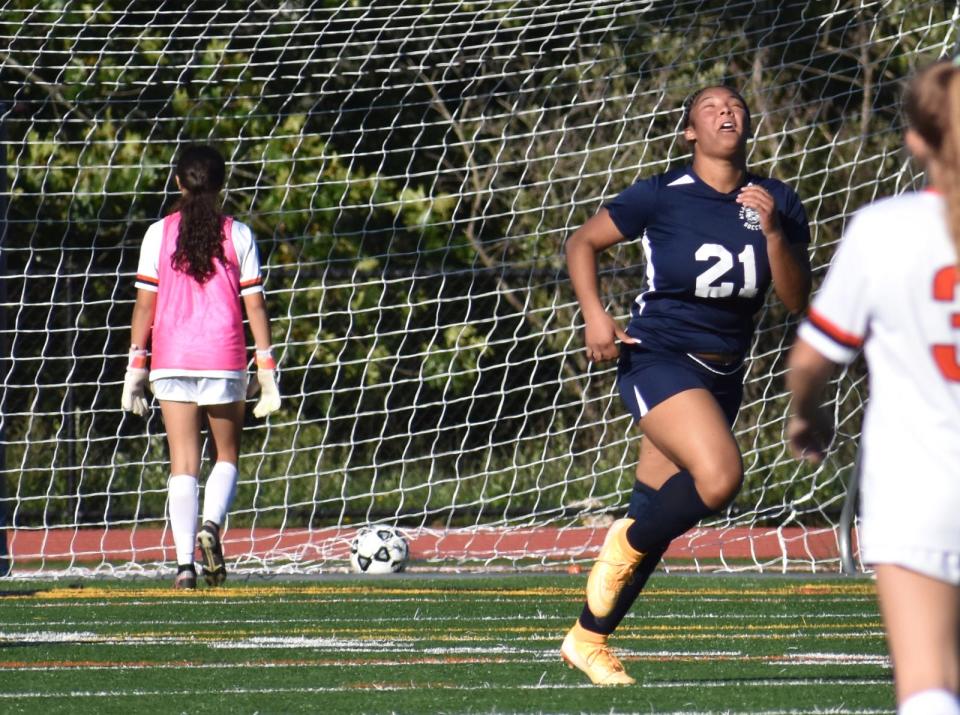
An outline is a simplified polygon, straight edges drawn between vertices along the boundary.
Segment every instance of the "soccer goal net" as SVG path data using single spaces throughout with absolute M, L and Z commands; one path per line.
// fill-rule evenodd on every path
M 434 567 L 542 567 L 590 559 L 611 519 L 623 511 L 631 487 L 639 437 L 615 391 L 613 365 L 589 366 L 582 351 L 582 321 L 565 272 L 563 240 L 632 181 L 690 158 L 678 135 L 681 101 L 693 89 L 712 82 L 738 86 L 751 105 L 756 127 L 748 158 L 753 171 L 777 177 L 798 190 L 811 220 L 811 258 L 819 284 L 847 219 L 864 202 L 921 185 L 899 147 L 901 82 L 916 66 L 951 52 L 956 16 L 940 1 L 718 2 L 327 0 L 241 3 L 9 2 L 0 5 L 5 176 L 0 368 L 3 379 L 0 448 L 0 515 L 13 574 L 134 573 L 160 570 L 174 558 L 165 518 L 167 464 L 164 429 L 156 403 L 146 420 L 120 411 L 138 252 L 146 227 L 165 213 L 176 197 L 170 163 L 185 143 L 214 142 L 228 158 L 226 210 L 254 228 L 261 252 L 284 403 L 267 421 L 247 419 L 238 491 L 224 543 L 232 569 L 307 572 L 345 567 L 351 534 L 366 523 L 395 523 L 407 532 L 414 558 Z M 853 467 L 865 386 L 860 365 L 838 377 L 829 396 L 840 434 L 829 460 L 815 469 L 793 461 L 785 446 L 784 356 L 797 324 L 771 299 L 761 313 L 735 432 L 744 454 L 746 485 L 730 508 L 673 544 L 667 567 L 837 570 L 841 507 Z M 611 312 L 624 320 L 644 274 L 639 244 L 626 242 L 601 260 L 602 293 Z

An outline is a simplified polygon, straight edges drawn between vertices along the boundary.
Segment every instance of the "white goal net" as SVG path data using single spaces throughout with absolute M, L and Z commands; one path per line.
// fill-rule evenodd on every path
M 728 83 L 741 89 L 754 113 L 751 170 L 775 176 L 798 190 L 812 223 L 811 255 L 818 284 L 849 215 L 864 202 L 920 185 L 901 151 L 900 83 L 916 66 L 951 53 L 956 16 L 941 2 L 624 2 L 608 0 L 485 0 L 478 2 L 399 0 L 155 3 L 10 0 L 0 3 L 0 121 L 6 153 L 0 363 L 2 377 L 0 507 L 13 575 L 157 571 L 174 558 L 164 514 L 167 471 L 164 430 L 157 406 L 146 420 L 119 411 L 139 246 L 145 230 L 175 199 L 170 162 L 184 143 L 213 142 L 228 157 L 227 211 L 254 228 L 263 260 L 284 404 L 268 421 L 247 420 L 239 489 L 225 537 L 232 568 L 302 572 L 345 567 L 349 538 L 356 527 L 382 521 L 405 529 L 415 557 L 429 566 L 540 567 L 586 560 L 594 554 L 608 520 L 626 508 L 639 439 L 614 389 L 614 366 L 588 367 L 581 349 L 581 319 L 565 273 L 564 238 L 634 180 L 688 158 L 677 138 L 682 99 L 704 83 Z M 784 357 L 796 324 L 772 300 L 760 315 L 736 434 L 744 453 L 747 482 L 731 509 L 676 542 L 667 567 L 838 570 L 839 517 L 854 458 L 865 386 L 860 366 L 838 378 L 831 396 L 840 428 L 833 456 L 816 470 L 793 462 L 784 444 Z M 643 273 L 642 254 L 634 242 L 603 257 L 601 287 L 612 312 L 624 319 Z

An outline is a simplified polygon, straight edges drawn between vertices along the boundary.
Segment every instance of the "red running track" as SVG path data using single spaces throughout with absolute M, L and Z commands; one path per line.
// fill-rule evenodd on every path
M 562 561 L 595 556 L 606 532 L 605 527 L 535 528 L 453 530 L 429 530 L 408 533 L 412 559 L 419 560 L 447 558 L 476 560 L 528 558 Z M 8 545 L 16 563 L 46 560 L 85 562 L 120 561 L 152 562 L 174 560 L 172 539 L 168 530 L 159 528 L 118 529 L 114 528 L 56 528 L 47 530 L 8 530 Z M 738 527 L 725 529 L 696 529 L 675 540 L 666 554 L 667 559 L 704 560 L 768 561 L 775 559 L 814 561 L 835 560 L 840 556 L 835 528 L 807 529 L 796 527 L 778 529 Z M 352 527 L 317 529 L 230 529 L 224 533 L 224 547 L 228 558 L 273 559 L 286 557 L 295 561 L 315 561 L 345 558 L 349 552 L 349 543 L 356 529 Z

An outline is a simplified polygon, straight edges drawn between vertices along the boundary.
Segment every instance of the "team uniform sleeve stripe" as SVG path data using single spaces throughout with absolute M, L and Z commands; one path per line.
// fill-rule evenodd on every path
M 155 279 L 145 279 L 145 277 L 138 276 L 134 284 L 137 289 L 157 293 L 159 290 L 159 282 Z
M 823 333 L 808 320 L 802 323 L 798 331 L 798 338 L 802 339 L 822 355 L 831 361 L 838 364 L 848 364 L 854 360 L 859 352 L 857 349 L 849 348 L 836 342 L 824 332 Z
M 859 349 L 863 343 L 863 338 L 848 332 L 840 328 L 815 310 L 811 308 L 808 315 L 808 319 L 809 323 L 833 340 L 843 346 L 849 349 Z
M 263 291 L 262 282 L 262 276 L 257 276 L 257 277 L 240 282 L 240 295 L 242 296 L 251 295 Z
M 138 273 L 136 276 L 136 282 L 150 285 L 155 286 L 159 286 L 159 280 L 153 277 Z

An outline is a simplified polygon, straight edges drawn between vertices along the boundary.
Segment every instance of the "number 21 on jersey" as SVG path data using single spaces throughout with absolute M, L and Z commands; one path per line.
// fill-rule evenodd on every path
M 704 298 L 726 298 L 733 295 L 735 286 L 733 282 L 720 280 L 734 267 L 734 255 L 721 244 L 705 243 L 699 247 L 694 256 L 698 262 L 716 259 L 714 263 L 696 277 L 695 295 Z M 751 298 L 757 294 L 755 253 L 752 245 L 746 245 L 736 258 L 743 265 L 744 283 L 738 292 L 738 297 Z

